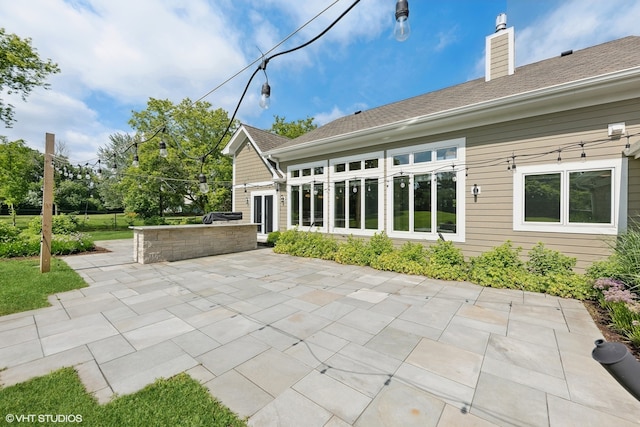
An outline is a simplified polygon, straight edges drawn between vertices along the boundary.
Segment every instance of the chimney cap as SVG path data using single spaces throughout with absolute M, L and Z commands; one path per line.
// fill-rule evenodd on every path
M 506 24 L 507 22 L 507 16 L 505 13 L 501 13 L 497 16 L 496 21 L 496 32 L 498 32 L 507 28 Z

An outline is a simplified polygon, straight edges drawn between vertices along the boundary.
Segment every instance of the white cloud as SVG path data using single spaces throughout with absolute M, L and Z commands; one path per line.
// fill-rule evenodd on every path
M 636 0 L 573 0 L 560 3 L 559 7 L 548 15 L 540 18 L 527 27 L 520 30 L 516 28 L 516 57 L 517 65 L 523 65 L 549 58 L 555 56 L 566 50 L 577 50 L 636 33 L 640 14 L 640 3 Z
M 0 132 L 12 140 L 24 139 L 31 148 L 44 152 L 45 133 L 53 133 L 58 141 L 63 141 L 70 152 L 70 160 L 76 163 L 80 162 L 84 163 L 96 158 L 97 149 L 107 141 L 110 134 L 118 132 L 124 132 L 124 130 L 108 128 L 99 122 L 98 114 L 84 103 L 76 99 L 62 93 L 54 91 L 46 91 L 41 89 L 33 92 L 25 103 L 16 98 L 9 101 L 16 107 L 16 118 L 19 124 L 25 124 L 35 123 L 35 126 L 22 126 L 4 130 Z
M 321 112 L 314 115 L 314 121 L 318 126 L 322 126 L 334 120 L 346 115 L 346 113 L 336 106 L 329 112 Z
M 12 139 L 24 139 L 37 149 L 45 132 L 53 131 L 65 141 L 73 158 L 94 157 L 96 147 L 107 143 L 109 133 L 122 131 L 102 124 L 114 121 L 113 112 L 96 105 L 91 98 L 106 97 L 113 100 L 113 110 L 141 110 L 149 97 L 169 99 L 176 103 L 185 98 L 198 99 L 259 56 L 256 46 L 265 51 L 328 5 L 327 0 L 270 0 L 238 4 L 225 0 L 192 0 L 185 2 L 174 0 L 32 0 L 28 2 L 0 1 L 0 12 L 7 32 L 30 38 L 41 58 L 50 58 L 60 66 L 61 74 L 48 78 L 52 90 L 33 92 L 25 103 L 15 101 L 17 124 L 1 133 Z M 345 47 L 357 39 L 377 37 L 386 27 L 391 28 L 392 12 L 387 0 L 364 0 L 312 48 L 279 59 L 273 66 L 287 67 L 288 72 L 300 72 L 312 65 L 314 53 L 326 42 Z M 232 113 L 253 67 L 209 96 L 205 100 Z M 339 0 L 331 10 L 309 25 L 279 50 L 290 48 L 315 36 L 351 4 L 351 0 Z M 239 112 L 238 118 L 253 119 L 265 113 L 255 108 L 257 94 L 252 86 Z M 127 116 L 116 121 L 126 127 Z M 261 84 L 263 79 L 256 79 L 254 86 Z M 246 16 L 237 16 L 239 10 Z
M 435 47 L 434 50 L 438 52 L 443 50 L 454 43 L 457 42 L 458 38 L 459 27 L 456 25 L 445 32 L 441 32 L 437 34 L 438 42 Z
M 571 0 L 558 2 L 558 7 L 539 17 L 523 28 L 515 27 L 515 42 L 516 66 L 522 66 L 560 55 L 562 51 L 582 49 L 633 34 L 638 34 L 638 19 L 640 15 L 640 3 L 636 0 Z M 485 70 L 485 51 L 478 58 L 468 78 L 473 79 L 484 76 Z M 529 21 L 526 17 L 518 16 L 520 21 Z M 526 13 L 526 9 L 521 9 L 519 13 Z

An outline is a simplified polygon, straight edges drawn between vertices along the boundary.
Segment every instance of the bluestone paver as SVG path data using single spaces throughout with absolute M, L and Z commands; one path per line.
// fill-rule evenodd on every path
M 87 388 L 103 404 L 115 393 L 134 393 L 158 378 L 186 372 L 206 386 L 212 394 L 255 426 L 461 426 L 498 426 L 636 425 L 640 419 L 640 405 L 589 355 L 601 334 L 581 302 L 516 290 L 484 288 L 465 282 L 449 282 L 312 259 L 275 254 L 269 249 L 188 260 L 142 265 L 132 261 L 132 241 L 98 242 L 112 252 L 65 257 L 66 262 L 86 280 L 90 287 L 49 296 L 52 307 L 0 317 L 0 382 L 6 387 L 66 366 L 75 366 Z

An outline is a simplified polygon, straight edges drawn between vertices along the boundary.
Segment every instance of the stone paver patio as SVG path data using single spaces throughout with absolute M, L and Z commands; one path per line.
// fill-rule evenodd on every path
M 602 336 L 581 302 L 519 291 L 484 288 L 467 283 L 446 282 L 317 260 L 278 255 L 267 249 L 184 261 L 143 265 L 132 262 L 132 241 L 101 242 L 110 252 L 64 258 L 91 286 L 49 297 L 52 307 L 0 317 L 0 370 L 0 382 L 6 387 L 66 366 L 75 366 L 88 390 L 104 403 L 117 394 L 133 393 L 160 377 L 168 377 L 184 371 L 201 381 L 216 397 L 255 426 L 549 426 L 635 426 L 640 422 L 640 405 L 591 356 L 594 341 Z

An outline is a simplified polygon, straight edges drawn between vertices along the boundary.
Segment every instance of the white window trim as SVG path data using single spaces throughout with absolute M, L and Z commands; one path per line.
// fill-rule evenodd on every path
M 464 166 L 466 162 L 466 137 L 448 140 L 393 149 L 387 151 L 386 161 L 387 167 L 387 197 L 386 228 L 388 237 L 427 240 L 434 241 L 440 239 L 436 227 L 432 227 L 432 232 L 398 231 L 393 230 L 393 179 L 401 174 L 409 176 L 410 186 L 414 186 L 414 175 L 432 174 L 432 185 L 436 184 L 433 180 L 436 173 L 456 171 L 457 192 L 456 203 L 456 233 L 441 233 L 445 239 L 455 242 L 466 242 L 466 172 Z M 431 150 L 435 152 L 441 148 L 457 147 L 457 159 L 441 160 L 435 160 L 435 154 L 430 162 L 413 163 L 413 153 Z M 410 163 L 403 165 L 393 165 L 393 157 L 400 154 L 410 154 Z M 409 198 L 409 210 L 414 211 L 414 199 Z M 437 196 L 433 191 L 434 201 Z M 433 207 L 438 205 L 434 202 Z
M 250 201 L 250 221 L 253 222 L 253 216 L 255 207 L 255 203 L 254 196 L 273 196 L 273 204 L 274 226 L 274 231 L 278 230 L 279 204 L 278 193 L 274 188 L 274 190 L 252 191 L 249 193 Z M 263 231 L 257 235 L 261 236 L 265 236 L 269 234 Z M 264 209 L 264 204 L 262 208 Z M 263 214 L 264 216 L 264 210 Z
M 345 208 L 345 223 L 347 227 L 335 227 L 334 223 L 335 197 L 329 197 L 328 210 L 330 217 L 330 232 L 336 234 L 351 234 L 361 236 L 372 236 L 376 233 L 384 230 L 384 187 L 385 183 L 383 178 L 384 174 L 384 152 L 380 151 L 332 159 L 329 161 L 330 169 L 330 189 L 329 194 L 334 195 L 336 194 L 335 186 L 336 182 L 359 180 L 362 184 L 360 188 L 364 188 L 364 183 L 366 179 L 376 178 L 378 181 L 378 229 L 352 228 L 348 227 L 348 204 Z M 343 163 L 347 164 L 356 161 L 362 161 L 362 167 L 360 170 L 339 172 L 334 172 L 334 165 Z M 378 158 L 378 168 L 364 169 L 364 161 Z M 364 198 L 361 197 L 362 211 L 364 213 Z
M 292 229 L 296 227 L 309 231 L 326 232 L 328 225 L 328 221 L 327 217 L 328 213 L 328 203 L 323 203 L 323 224 L 321 227 L 315 226 L 291 225 L 291 186 L 301 186 L 305 184 L 309 184 L 313 187 L 313 183 L 323 184 L 324 197 L 323 200 L 328 197 L 328 180 L 329 176 L 328 169 L 328 161 L 313 162 L 291 165 L 287 167 L 287 201 L 285 205 L 287 220 L 287 229 Z M 309 168 L 313 171 L 314 167 L 323 167 L 324 171 L 322 175 L 313 175 L 307 176 L 291 177 L 291 171 Z M 300 194 L 302 198 L 302 188 Z
M 627 202 L 626 165 L 627 159 L 617 159 L 597 160 L 581 162 L 567 162 L 567 163 L 519 166 L 514 173 L 513 182 L 513 231 L 532 231 L 558 233 L 596 234 L 615 235 L 620 231 L 626 229 Z M 601 169 L 612 169 L 612 195 L 611 199 L 612 219 L 612 224 L 568 223 L 567 212 L 569 193 L 568 173 L 576 171 L 603 170 Z M 536 223 L 524 221 L 524 176 L 532 174 L 544 174 L 547 173 L 561 173 L 561 223 Z

